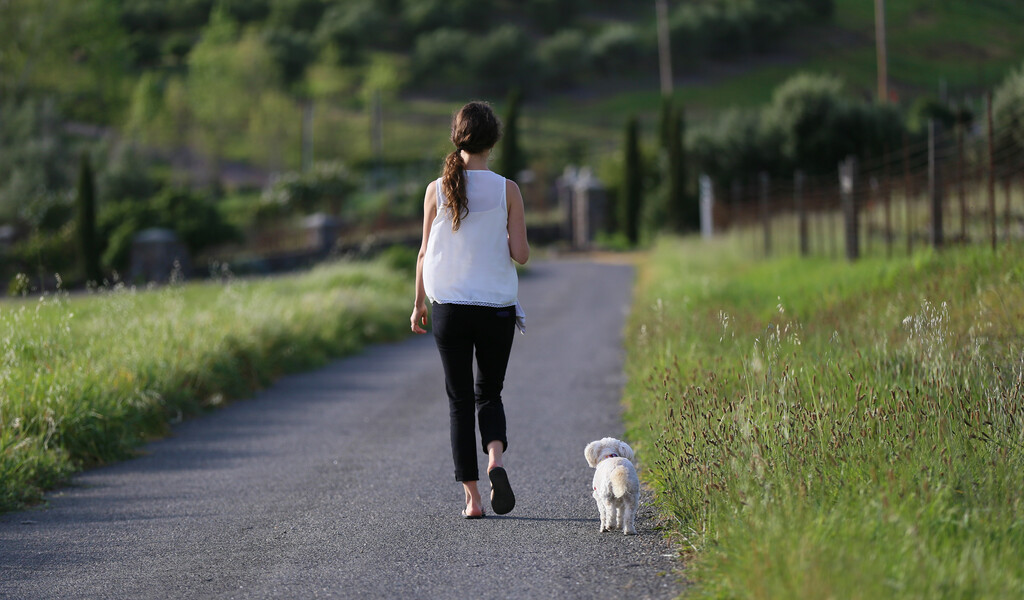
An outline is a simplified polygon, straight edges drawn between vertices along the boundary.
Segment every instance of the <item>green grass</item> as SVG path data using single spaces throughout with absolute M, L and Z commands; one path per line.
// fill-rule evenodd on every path
M 724 237 L 707 245 L 695 240 L 662 239 L 642 271 L 629 327 L 626 392 L 628 429 L 673 535 L 688 554 L 689 596 L 718 598 L 1006 598 L 1024 595 L 1024 567 L 1019 558 L 1024 541 L 1024 319 L 1024 247 L 1003 245 L 997 252 L 978 246 L 892 259 L 871 258 L 852 264 L 822 258 L 751 261 L 746 243 Z
M 400 338 L 406 331 L 411 275 L 389 267 L 386 259 L 376 263 L 324 265 L 304 274 L 256 280 L 229 279 L 218 283 L 179 284 L 149 291 L 117 285 L 112 289 L 87 295 L 56 294 L 37 299 L 0 302 L 0 354 L 0 512 L 40 500 L 41 492 L 58 484 L 75 470 L 131 456 L 141 442 L 165 433 L 168 421 L 196 414 L 263 387 L 282 374 L 323 364 L 330 358 L 356 351 L 367 342 Z

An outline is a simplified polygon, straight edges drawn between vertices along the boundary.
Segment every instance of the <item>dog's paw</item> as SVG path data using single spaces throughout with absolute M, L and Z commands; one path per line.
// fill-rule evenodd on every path
M 627 527 L 623 529 L 624 536 L 625 535 L 637 535 L 636 529 Z

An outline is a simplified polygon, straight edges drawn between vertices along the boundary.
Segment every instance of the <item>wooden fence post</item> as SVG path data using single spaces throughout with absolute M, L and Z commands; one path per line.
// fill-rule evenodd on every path
M 913 195 L 912 182 L 910 171 L 909 158 L 909 143 L 907 134 L 904 132 L 903 141 L 904 188 L 904 220 L 907 254 L 910 255 L 913 249 L 913 233 L 911 213 L 912 209 L 912 204 L 911 199 Z
M 930 208 L 931 216 L 930 239 L 932 246 L 937 249 L 943 247 L 943 187 L 941 171 L 940 157 L 942 134 L 941 125 L 933 119 L 928 120 L 928 168 Z
M 801 171 L 797 170 L 794 175 L 794 198 L 798 219 L 799 252 L 801 256 L 805 257 L 809 255 L 809 244 L 808 217 L 803 195 L 804 175 Z
M 989 224 L 992 250 L 996 249 L 997 238 L 996 231 L 996 209 L 995 186 L 994 155 L 994 140 L 992 102 L 992 92 L 987 93 L 987 102 L 988 156 L 988 184 Z
M 765 172 L 759 173 L 759 191 L 760 213 L 763 225 L 764 253 L 766 257 L 771 255 L 772 244 L 771 233 L 771 219 L 769 197 L 769 175 Z
M 964 127 L 962 123 L 957 125 L 957 167 L 956 172 L 958 197 L 960 208 L 960 243 L 967 244 L 967 232 L 966 228 L 967 214 L 966 196 L 964 166 Z
M 1009 242 L 1011 230 L 1011 219 L 1012 215 L 1011 210 L 1012 182 L 1011 173 L 1009 173 L 1009 166 L 1005 166 L 1003 170 L 1007 172 L 1004 178 L 1005 201 L 1004 210 L 1004 242 Z
M 839 173 L 841 197 L 845 226 L 845 253 L 848 260 L 853 261 L 859 258 L 859 241 L 858 210 L 855 193 L 856 159 L 852 156 L 848 156 L 839 166 Z
M 884 152 L 885 159 L 884 163 L 883 186 L 883 197 L 885 216 L 885 229 L 886 251 L 887 257 L 891 258 L 892 254 L 893 237 L 891 207 L 891 185 L 889 161 L 889 150 L 887 145 Z

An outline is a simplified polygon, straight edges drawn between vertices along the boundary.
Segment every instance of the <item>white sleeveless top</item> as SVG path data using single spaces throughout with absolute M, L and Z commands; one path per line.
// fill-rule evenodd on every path
M 423 283 L 428 298 L 433 302 L 444 304 L 465 304 L 500 307 L 517 305 L 518 277 L 509 251 L 507 225 L 506 182 L 504 177 L 488 170 L 470 170 L 465 172 L 467 183 L 468 213 L 461 221 L 459 231 L 452 231 L 452 222 L 444 205 L 445 200 L 440 178 L 435 182 L 437 195 L 437 215 L 432 222 L 423 269 Z

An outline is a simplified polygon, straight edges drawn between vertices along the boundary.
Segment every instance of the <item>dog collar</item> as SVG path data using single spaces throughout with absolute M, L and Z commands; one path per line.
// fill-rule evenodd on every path
M 620 457 L 616 454 L 610 454 L 606 456 L 605 455 L 605 459 L 610 458 Z

